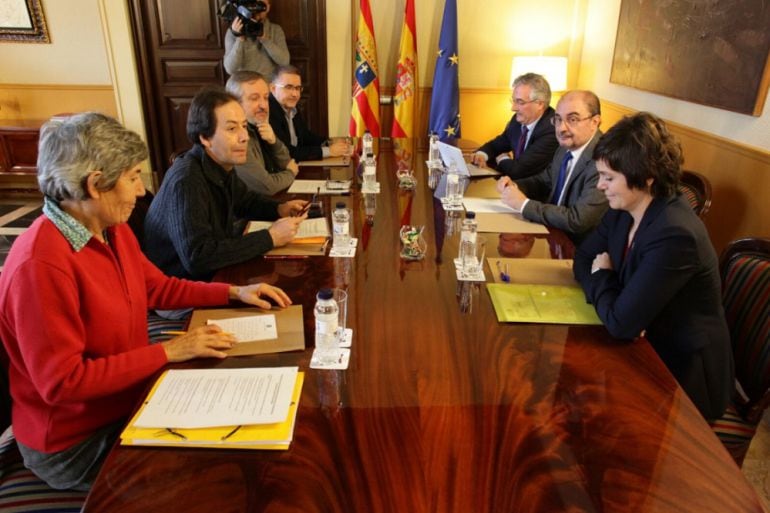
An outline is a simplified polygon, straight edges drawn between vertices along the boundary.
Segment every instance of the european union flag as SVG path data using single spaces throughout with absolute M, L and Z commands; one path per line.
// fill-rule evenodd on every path
M 429 129 L 432 133 L 436 133 L 441 141 L 450 141 L 460 137 L 459 92 L 459 57 L 457 35 L 457 13 L 456 0 L 446 0 L 439 42 L 438 54 L 434 73 L 432 91 L 430 114 Z

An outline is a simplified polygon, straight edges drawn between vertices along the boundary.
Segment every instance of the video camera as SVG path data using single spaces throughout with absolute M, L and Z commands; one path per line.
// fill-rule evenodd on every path
M 258 0 L 226 0 L 220 10 L 220 16 L 231 24 L 236 17 L 240 18 L 243 24 L 241 33 L 234 33 L 237 37 L 242 35 L 252 40 L 262 36 L 264 27 L 262 22 L 253 19 L 257 14 L 267 11 L 268 7 L 265 2 Z

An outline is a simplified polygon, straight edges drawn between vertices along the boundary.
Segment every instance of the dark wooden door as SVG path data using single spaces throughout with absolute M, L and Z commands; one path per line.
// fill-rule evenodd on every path
M 171 155 L 190 147 L 185 128 L 188 109 L 191 99 L 202 86 L 210 84 L 224 84 L 227 76 L 222 64 L 225 25 L 217 16 L 219 0 L 131 0 L 130 7 L 145 119 L 152 169 L 162 177 Z M 280 0 L 272 6 L 270 19 L 282 26 L 285 32 L 292 62 L 302 70 L 304 81 L 308 86 L 300 107 L 306 116 L 311 126 L 322 132 L 326 132 L 327 117 L 325 0 Z

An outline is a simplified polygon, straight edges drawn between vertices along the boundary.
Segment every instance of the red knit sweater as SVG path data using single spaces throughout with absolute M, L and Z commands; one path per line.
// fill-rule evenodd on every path
M 8 355 L 14 432 L 19 441 L 36 450 L 49 453 L 64 450 L 82 441 L 101 427 L 127 416 L 139 400 L 148 378 L 166 364 L 165 350 L 159 345 L 148 345 L 147 308 L 175 308 L 223 304 L 228 301 L 228 285 L 219 283 L 198 283 L 166 277 L 144 257 L 133 234 L 126 224 L 108 229 L 109 246 L 93 238 L 77 253 L 48 217 L 42 216 L 14 242 L 0 277 L 0 336 Z

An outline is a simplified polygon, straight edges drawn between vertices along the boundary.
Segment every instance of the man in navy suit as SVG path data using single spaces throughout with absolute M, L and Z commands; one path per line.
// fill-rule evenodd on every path
M 312 132 L 297 107 L 303 89 L 301 76 L 298 68 L 289 65 L 278 68 L 270 87 L 271 93 L 270 100 L 270 112 L 269 121 L 276 135 L 289 150 L 292 158 L 298 162 L 310 160 L 317 160 L 328 157 L 336 157 L 351 154 L 352 148 L 345 138 L 340 138 L 327 142 L 327 138 Z
M 592 152 L 601 135 L 599 128 L 601 121 L 599 98 L 591 91 L 569 91 L 562 96 L 550 123 L 560 146 L 548 167 L 533 176 L 514 181 L 506 176 L 499 180 L 497 186 L 502 195 L 502 201 L 520 213 L 525 219 L 560 229 L 568 234 L 573 241 L 579 241 L 596 226 L 609 206 L 603 193 L 597 189 L 598 176 Z
M 550 122 L 555 111 L 549 106 L 551 98 L 550 86 L 543 76 L 533 73 L 527 73 L 516 78 L 513 83 L 512 108 L 515 112 L 502 134 L 481 146 L 472 157 L 471 162 L 479 166 L 493 168 L 513 179 L 523 178 L 534 174 L 547 167 L 559 145 Z

